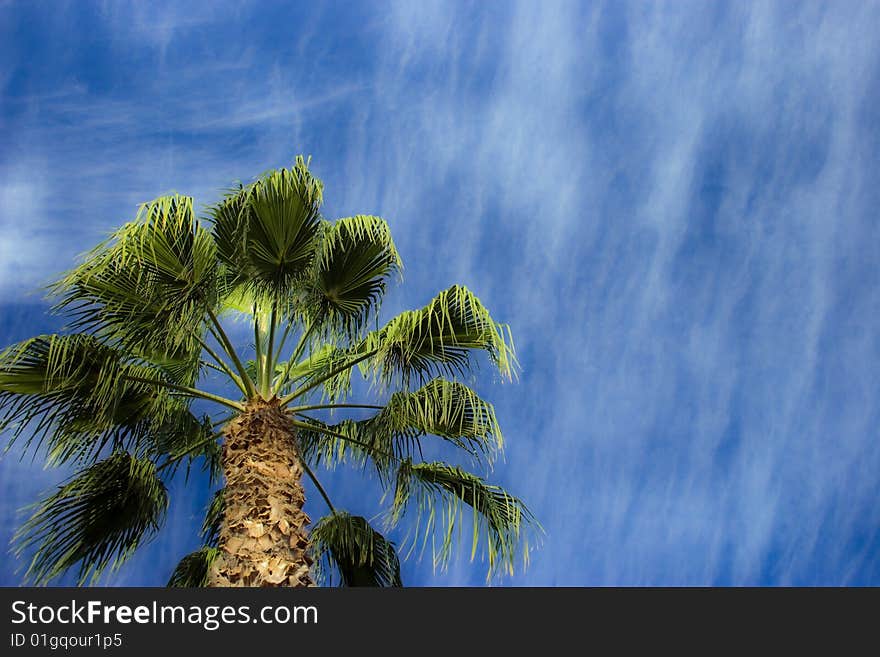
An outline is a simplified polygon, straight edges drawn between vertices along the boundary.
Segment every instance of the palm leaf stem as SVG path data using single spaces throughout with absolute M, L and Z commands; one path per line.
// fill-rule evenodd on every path
M 241 403 L 210 393 L 186 386 L 181 386 L 160 380 L 124 375 L 123 378 L 130 381 L 138 382 L 163 387 L 167 389 L 183 393 L 188 396 L 215 402 L 239 411 L 244 411 L 244 407 Z
M 282 389 L 288 378 L 291 370 L 304 349 L 308 339 L 317 323 L 313 323 L 303 332 L 293 353 L 288 360 L 285 370 L 282 376 L 276 383 L 273 389 L 273 393 L 276 394 Z
M 317 431 L 357 445 L 377 454 L 387 457 L 396 461 L 402 463 L 403 459 L 383 450 L 378 449 L 371 445 L 362 441 L 357 440 L 343 434 L 315 425 L 293 420 L 293 425 L 300 428 Z
M 246 395 L 250 397 L 255 396 L 256 393 L 253 382 L 250 378 L 245 367 L 242 362 L 213 310 L 207 306 L 207 313 L 214 327 L 215 336 L 220 342 L 228 356 L 232 359 L 234 365 L 240 376 L 245 388 Z
M 326 503 L 332 513 L 336 513 L 336 510 L 331 501 L 326 491 L 316 476 L 302 457 L 300 460 L 304 470 L 314 484 Z
M 375 355 L 380 350 L 374 349 L 359 357 L 345 364 L 333 369 L 326 375 L 305 386 L 298 389 L 281 399 L 281 404 L 285 405 L 294 399 L 303 395 L 337 375 L 353 367 L 359 363 Z
M 229 376 L 230 378 L 243 393 L 247 394 L 247 390 L 240 376 L 234 373 L 229 366 L 200 336 L 196 335 L 197 340 L 205 351 L 216 361 L 218 367 L 213 368 L 223 372 Z

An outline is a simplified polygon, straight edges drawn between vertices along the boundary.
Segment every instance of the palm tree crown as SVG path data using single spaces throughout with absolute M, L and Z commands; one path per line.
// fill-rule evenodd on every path
M 386 223 L 378 217 L 360 215 L 328 222 L 321 215 L 323 186 L 300 156 L 292 167 L 268 172 L 249 184 L 236 186 L 199 219 L 188 196 L 170 195 L 152 201 L 50 288 L 57 310 L 70 319 L 66 333 L 34 337 L 0 353 L 0 427 L 31 450 L 40 450 L 49 465 L 75 464 L 76 474 L 36 506 L 15 537 L 17 552 L 32 555 L 26 577 L 41 584 L 74 567 L 82 584 L 119 565 L 160 529 L 169 503 L 166 483 L 181 466 L 200 461 L 223 487 L 212 497 L 202 530 L 205 547 L 183 558 L 171 578 L 169 585 L 307 585 L 313 582 L 388 586 L 401 585 L 397 548 L 365 519 L 336 509 L 314 470 L 344 464 L 376 473 L 386 492 L 385 526 L 394 527 L 406 514 L 415 518 L 409 542 L 433 545 L 435 563 L 445 564 L 466 506 L 475 531 L 471 558 L 482 545 L 492 574 L 511 571 L 517 558 L 528 558 L 527 530 L 539 526 L 518 498 L 453 464 L 420 461 L 422 440 L 433 437 L 461 449 L 479 465 L 489 466 L 503 445 L 493 406 L 459 380 L 472 367 L 474 352 L 484 351 L 503 379 L 512 377 L 516 365 L 508 327 L 495 322 L 476 296 L 460 285 L 442 291 L 423 308 L 403 312 L 381 327 L 374 321 L 389 278 L 401 273 L 401 261 Z M 300 481 L 302 474 L 311 478 L 330 511 L 308 531 Z M 227 321 L 238 317 L 253 327 L 252 344 L 233 345 Z M 352 373 L 357 369 L 381 402 L 354 403 Z M 358 419 L 337 419 L 346 412 Z

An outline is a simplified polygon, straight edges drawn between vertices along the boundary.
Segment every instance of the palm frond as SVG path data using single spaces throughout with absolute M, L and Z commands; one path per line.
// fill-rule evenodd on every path
M 277 303 L 282 310 L 314 261 L 320 232 L 320 208 L 323 198 L 323 184 L 309 172 L 307 162 L 299 155 L 293 167 L 271 171 L 247 186 L 240 185 L 209 211 L 217 253 L 226 273 L 228 289 L 236 294 L 248 294 Z M 242 287 L 250 292 L 241 292 Z
M 167 584 L 168 587 L 185 588 L 199 588 L 207 586 L 209 572 L 214 561 L 219 554 L 219 548 L 206 546 L 187 555 L 178 563 Z
M 224 488 L 216 491 L 208 506 L 201 530 L 201 536 L 206 545 L 213 546 L 217 544 L 225 510 L 225 505 Z
M 92 333 L 136 352 L 196 354 L 202 350 L 197 339 L 203 335 L 206 308 L 216 302 L 218 280 L 216 249 L 211 235 L 193 215 L 192 198 L 175 195 L 160 198 L 142 206 L 135 220 L 126 224 L 90 253 L 82 263 L 49 288 L 59 300 L 54 308 L 73 317 L 72 329 Z
M 463 384 L 437 378 L 415 391 L 395 392 L 382 410 L 368 418 L 356 421 L 348 420 L 331 425 L 309 418 L 303 420 L 314 428 L 300 430 L 299 439 L 304 456 L 310 460 L 321 461 L 329 467 L 346 461 L 363 466 L 369 459 L 383 476 L 388 475 L 400 459 L 411 458 L 421 451 L 421 438 L 430 435 L 437 436 L 466 451 L 479 460 L 491 463 L 495 454 L 503 448 L 502 434 L 492 405 L 482 399 L 472 390 Z
M 79 472 L 55 493 L 36 505 L 36 511 L 14 536 L 17 557 L 35 548 L 26 577 L 37 584 L 45 584 L 71 567 L 79 565 L 78 582 L 95 581 L 106 568 L 115 569 L 158 530 L 168 508 L 168 494 L 151 461 L 135 457 L 125 452 L 116 452 L 108 458 Z
M 311 547 L 315 565 L 316 579 L 327 586 L 332 584 L 332 570 L 337 570 L 342 586 L 402 587 L 399 560 L 394 545 L 372 527 L 365 518 L 338 511 L 319 520 L 311 534 Z
M 386 286 L 386 278 L 396 271 L 400 271 L 402 264 L 386 222 L 379 217 L 358 215 L 353 217 L 341 219 L 332 224 L 326 223 L 322 239 L 301 304 L 305 324 L 320 326 L 321 332 L 330 335 L 352 338 L 357 336 L 372 314 L 378 311 Z
M 393 394 L 383 410 L 366 422 L 370 424 L 368 434 L 381 434 L 395 436 L 398 441 L 405 438 L 413 440 L 424 435 L 436 435 L 449 441 L 466 451 L 479 453 L 491 459 L 493 453 L 503 447 L 503 437 L 492 405 L 479 397 L 477 393 L 464 384 L 439 378 L 435 378 L 414 392 L 401 391 Z
M 361 349 L 369 352 L 376 351 L 369 363 L 380 379 L 387 384 L 398 378 L 406 386 L 412 379 L 423 380 L 435 375 L 455 376 L 465 373 L 471 366 L 470 352 L 474 350 L 485 351 L 502 376 L 509 379 L 514 375 L 515 359 L 509 328 L 505 325 L 495 322 L 479 299 L 465 287 L 454 286 L 441 292 L 426 306 L 418 310 L 406 311 L 393 318 L 385 327 L 368 335 Z
M 10 430 L 13 441 L 28 429 L 32 429 L 26 447 L 36 440 L 38 445 L 45 445 L 50 464 L 93 459 L 108 445 L 140 452 L 153 447 L 158 428 L 178 419 L 190 417 L 187 401 L 173 395 L 167 390 L 144 384 L 130 378 L 163 378 L 168 372 L 147 364 L 125 360 L 122 353 L 88 334 L 38 336 L 7 348 L 0 355 L 0 425 Z
M 528 562 L 529 551 L 528 532 L 540 529 L 540 525 L 521 501 L 497 486 L 488 484 L 481 478 L 460 468 L 443 463 L 415 463 L 407 460 L 400 464 L 389 521 L 392 525 L 398 523 L 412 503 L 416 505 L 418 520 L 411 545 L 414 549 L 418 541 L 417 534 L 422 531 L 422 548 L 432 539 L 434 563 L 442 567 L 448 562 L 456 527 L 460 528 L 464 519 L 463 504 L 471 507 L 473 539 L 471 558 L 475 557 L 481 537 L 485 541 L 489 567 L 487 578 L 502 572 L 512 574 L 519 553 L 522 557 L 524 567 Z M 439 533 L 439 548 L 436 542 Z

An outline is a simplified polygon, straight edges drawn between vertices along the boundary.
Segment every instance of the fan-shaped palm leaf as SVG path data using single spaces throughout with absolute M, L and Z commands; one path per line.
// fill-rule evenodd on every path
M 373 528 L 365 518 L 338 511 L 321 519 L 314 528 L 311 535 L 313 556 L 319 567 L 318 579 L 331 584 L 332 577 L 328 571 L 328 565 L 338 570 L 343 586 L 380 586 L 389 587 L 402 586 L 399 561 L 394 545 Z
M 476 296 L 465 287 L 454 286 L 441 292 L 426 306 L 418 310 L 403 312 L 390 321 L 385 327 L 367 336 L 362 350 L 376 354 L 368 362 L 384 382 L 388 383 L 398 377 L 406 386 L 412 378 L 422 380 L 436 374 L 452 376 L 466 372 L 471 364 L 469 352 L 473 350 L 484 350 L 504 378 L 512 377 L 515 362 L 509 328 L 494 321 L 488 311 Z
M 462 504 L 472 507 L 473 543 L 471 557 L 475 556 L 480 537 L 485 536 L 490 576 L 501 569 L 512 574 L 517 554 L 521 553 L 523 560 L 527 564 L 529 552 L 527 530 L 541 529 L 534 517 L 521 501 L 497 486 L 488 484 L 481 478 L 460 468 L 443 463 L 414 463 L 406 459 L 399 465 L 390 522 L 397 523 L 411 503 L 415 502 L 423 533 L 423 546 L 437 529 L 441 536 L 440 547 L 434 549 L 435 564 L 444 565 L 448 559 L 456 526 L 463 521 Z M 418 539 L 413 535 L 413 548 Z
M 345 365 L 361 356 L 363 352 L 353 348 L 344 348 L 326 344 L 308 353 L 302 360 L 294 363 L 286 362 L 279 363 L 278 391 L 282 395 L 289 392 L 292 388 L 310 388 L 314 385 L 319 386 L 325 400 L 332 402 L 336 401 L 348 394 L 351 389 L 352 368 Z
M 422 382 L 434 375 L 443 374 L 451 376 L 464 373 L 472 366 L 471 352 L 475 350 L 485 351 L 502 376 L 508 379 L 514 375 L 515 357 L 509 329 L 506 325 L 495 322 L 477 297 L 463 286 L 453 286 L 437 295 L 429 304 L 421 309 L 400 313 L 381 329 L 369 333 L 366 337 L 340 353 L 345 354 L 347 359 L 323 375 L 302 384 L 284 397 L 284 404 L 301 397 L 325 381 L 358 365 L 362 372 L 370 372 L 384 384 L 389 385 L 397 381 L 407 387 L 413 380 Z
M 386 277 L 403 266 L 386 222 L 378 217 L 360 215 L 338 220 L 332 224 L 326 223 L 310 279 L 306 283 L 306 292 L 302 301 L 302 311 L 305 316 L 304 323 L 309 326 L 320 326 L 323 333 L 351 338 L 357 336 L 371 314 L 378 310 L 386 288 Z
M 206 415 L 199 418 L 186 409 L 179 413 L 172 415 L 164 421 L 151 426 L 149 436 L 153 448 L 152 453 L 157 457 L 165 456 L 167 465 L 171 467 L 166 476 L 172 476 L 179 465 L 186 461 L 189 468 L 196 459 L 204 458 L 204 467 L 209 474 L 209 481 L 214 482 L 222 477 L 221 458 L 221 449 L 218 442 L 219 434 L 214 431 L 213 424 L 210 417 Z
M 283 308 L 314 260 L 321 221 L 322 183 L 309 172 L 306 161 L 298 156 L 294 167 L 269 172 L 253 183 L 233 191 L 210 212 L 217 251 L 227 273 L 227 284 L 231 291 L 243 285 L 258 298 L 275 301 Z
M 0 409 L 4 410 L 1 422 L 12 429 L 13 440 L 28 428 L 33 429 L 27 444 L 36 438 L 39 444 L 45 439 L 49 463 L 91 458 L 109 444 L 137 451 L 154 448 L 159 429 L 192 419 L 186 402 L 165 389 L 156 389 L 141 380 L 168 378 L 165 370 L 142 363 L 125 361 L 120 351 L 103 344 L 89 334 L 38 336 L 9 348 L 0 354 Z
M 200 588 L 206 586 L 211 566 L 219 553 L 218 548 L 206 546 L 187 555 L 178 563 L 167 584 L 168 587 L 185 588 Z
M 395 392 L 381 411 L 366 419 L 356 421 L 348 420 L 333 425 L 325 424 L 312 418 L 304 419 L 309 428 L 301 427 L 299 440 L 305 456 L 332 465 L 349 459 L 362 466 L 370 458 L 381 474 L 387 475 L 400 459 L 413 457 L 421 448 L 420 440 L 423 436 L 435 435 L 470 453 L 491 463 L 494 454 L 503 447 L 503 437 L 492 406 L 464 384 L 436 378 L 414 392 Z
M 83 263 L 50 288 L 59 298 L 56 310 L 65 311 L 74 318 L 72 325 L 75 330 L 92 333 L 136 352 L 196 353 L 201 350 L 199 339 L 204 332 L 206 309 L 216 301 L 218 283 L 216 249 L 211 235 L 193 215 L 191 198 L 174 195 L 160 198 L 141 207 L 137 219 L 125 225 L 108 240 L 89 253 Z
M 216 491 L 209 504 L 201 530 L 201 536 L 207 545 L 211 546 L 215 546 L 220 532 L 225 506 L 224 489 Z
M 14 537 L 18 555 L 36 548 L 26 576 L 38 584 L 44 584 L 72 566 L 79 565 L 79 582 L 94 580 L 108 567 L 115 569 L 158 530 L 168 507 L 167 491 L 157 474 L 155 465 L 150 460 L 137 458 L 125 452 L 118 452 L 78 473 L 55 493 L 37 505 L 35 512 Z

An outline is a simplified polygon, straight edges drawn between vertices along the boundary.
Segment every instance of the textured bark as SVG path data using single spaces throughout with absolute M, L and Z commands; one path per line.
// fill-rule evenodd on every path
M 303 510 L 305 498 L 301 480 L 303 472 L 298 456 L 295 429 L 275 400 L 251 402 L 244 412 L 226 426 L 223 452 L 223 466 L 226 483 L 224 494 L 225 509 L 219 537 L 220 554 L 211 568 L 207 585 L 217 587 L 263 587 L 278 586 L 303 587 L 313 585 L 309 572 L 311 560 L 307 553 L 309 519 Z

